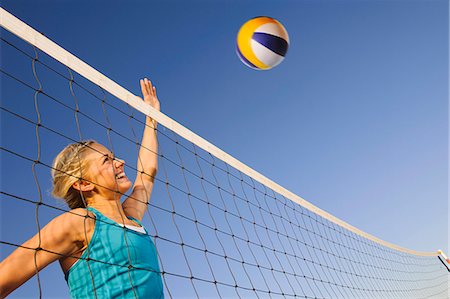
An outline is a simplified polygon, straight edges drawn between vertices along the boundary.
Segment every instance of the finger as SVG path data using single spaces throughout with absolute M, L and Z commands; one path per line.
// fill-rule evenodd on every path
M 153 91 L 153 86 L 151 81 L 147 79 L 148 85 L 147 84 L 149 94 L 153 95 L 151 94 L 153 94 L 152 89 Z
M 143 79 L 144 83 L 144 86 L 146 94 L 147 96 L 149 94 L 148 87 L 148 82 L 147 78 L 145 78 Z
M 147 86 L 146 88 L 145 82 L 142 78 L 140 81 L 141 91 L 143 96 L 146 97 L 144 96 L 148 95 Z
M 151 95 L 151 89 L 149 87 L 150 83 L 148 79 L 146 78 L 145 77 L 144 81 L 147 93 L 150 95 Z
M 149 91 L 148 84 L 148 79 L 146 78 L 144 78 L 143 81 L 144 82 L 145 94 L 143 95 L 147 96 L 151 95 L 151 92 Z

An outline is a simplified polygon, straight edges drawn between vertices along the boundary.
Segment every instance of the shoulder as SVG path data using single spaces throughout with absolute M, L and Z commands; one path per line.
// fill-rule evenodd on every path
M 90 231 L 94 229 L 95 223 L 95 216 L 93 213 L 82 208 L 78 208 L 69 211 L 58 216 L 51 221 L 47 226 L 51 226 L 53 229 L 56 235 L 73 239 L 77 240 L 84 239 L 85 233 Z
M 58 219 L 58 221 L 62 223 L 60 224 L 73 225 L 78 225 L 87 221 L 88 222 L 94 222 L 95 220 L 95 215 L 91 212 L 85 209 L 81 208 L 76 208 L 78 209 L 73 209 L 55 218 L 55 220 Z

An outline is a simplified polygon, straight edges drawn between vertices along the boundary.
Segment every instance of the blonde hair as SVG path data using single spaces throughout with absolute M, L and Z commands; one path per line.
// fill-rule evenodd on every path
M 74 183 L 81 180 L 82 177 L 87 179 L 86 174 L 89 165 L 84 157 L 88 149 L 91 149 L 90 144 L 91 145 L 97 142 L 93 140 L 87 140 L 76 143 L 68 144 L 55 158 L 53 164 L 53 169 L 51 170 L 52 180 L 52 194 L 54 197 L 64 199 L 70 209 L 81 208 L 85 208 L 87 205 L 84 198 L 79 190 L 72 187 Z

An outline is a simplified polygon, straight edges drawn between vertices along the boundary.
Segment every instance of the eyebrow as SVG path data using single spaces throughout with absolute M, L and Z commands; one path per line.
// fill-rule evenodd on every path
M 110 159 L 114 159 L 114 157 L 112 153 L 106 153 L 108 154 L 104 154 L 103 157 L 102 164 L 104 164 Z

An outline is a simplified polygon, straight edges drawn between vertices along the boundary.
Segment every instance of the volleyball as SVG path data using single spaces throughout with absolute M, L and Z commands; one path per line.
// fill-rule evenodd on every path
M 244 24 L 240 29 L 237 36 L 237 40 L 236 51 L 240 59 L 243 63 L 251 68 L 258 70 L 267 70 L 276 66 L 282 62 L 287 52 L 289 45 L 289 38 L 286 30 L 281 23 L 274 19 L 266 16 L 252 18 Z

